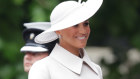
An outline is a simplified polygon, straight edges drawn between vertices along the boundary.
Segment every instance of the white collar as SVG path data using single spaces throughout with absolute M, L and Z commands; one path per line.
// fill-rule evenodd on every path
M 54 58 L 55 60 L 59 62 L 66 67 L 72 71 L 78 74 L 80 74 L 82 69 L 83 61 L 89 65 L 96 73 L 97 75 L 99 73 L 95 65 L 89 58 L 85 50 L 84 49 L 84 54 L 83 58 L 79 58 L 79 57 L 71 53 L 59 45 L 57 43 L 50 55 L 50 57 Z

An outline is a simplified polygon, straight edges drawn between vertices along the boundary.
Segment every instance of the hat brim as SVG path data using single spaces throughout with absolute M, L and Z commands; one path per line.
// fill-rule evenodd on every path
M 48 49 L 41 47 L 29 46 L 23 46 L 20 50 L 20 52 L 36 52 L 34 53 L 41 52 L 47 52 L 48 50 Z
M 42 33 L 36 36 L 34 40 L 36 43 L 42 44 L 51 42 L 57 39 L 58 39 L 58 37 L 56 33 L 54 32 L 49 32 L 45 33 L 47 32 L 42 32 Z

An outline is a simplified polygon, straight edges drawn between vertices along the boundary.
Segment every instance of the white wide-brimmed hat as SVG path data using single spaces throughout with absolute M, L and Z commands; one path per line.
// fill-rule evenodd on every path
M 46 40 L 42 38 L 45 37 L 46 37 L 46 35 L 48 32 L 60 30 L 67 28 L 80 23 L 84 21 L 89 19 L 89 18 L 95 14 L 100 7 L 103 1 L 104 0 L 88 0 L 85 2 L 81 2 L 81 0 L 77 1 L 79 2 L 75 1 L 65 1 L 56 6 L 53 10 L 50 17 L 51 23 L 51 28 L 38 35 L 35 39 L 39 42 L 43 43 Z
M 25 30 L 24 28 L 23 35 L 23 39 L 24 39 L 26 43 L 25 44 L 20 50 L 20 52 L 36 52 L 34 53 L 43 52 L 47 52 L 51 49 L 50 46 L 51 47 L 56 46 L 55 45 L 56 40 L 55 42 L 55 40 L 58 38 L 55 32 L 50 32 L 51 36 L 52 34 L 54 38 L 47 37 L 45 38 L 52 41 L 48 42 L 44 43 L 46 44 L 41 44 L 35 43 L 34 39 L 35 37 L 36 36 L 41 33 L 45 30 L 49 29 L 50 27 L 50 22 L 33 22 L 31 23 L 24 23 L 24 25 L 26 28 Z M 50 48 L 49 50 L 48 48 L 49 48 Z M 51 46 L 50 45 L 51 43 Z

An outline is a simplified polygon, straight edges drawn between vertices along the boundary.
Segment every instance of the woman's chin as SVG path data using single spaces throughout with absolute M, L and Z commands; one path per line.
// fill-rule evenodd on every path
M 87 45 L 85 44 L 82 44 L 78 45 L 78 48 L 83 48 Z

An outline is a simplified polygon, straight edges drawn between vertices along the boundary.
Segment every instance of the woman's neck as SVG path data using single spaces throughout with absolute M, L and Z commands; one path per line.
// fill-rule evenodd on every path
M 73 46 L 69 45 L 67 45 L 60 43 L 60 47 L 61 46 L 67 50 L 71 53 L 77 56 L 81 55 L 80 54 L 79 50 L 81 49 L 79 48 L 77 48 Z

